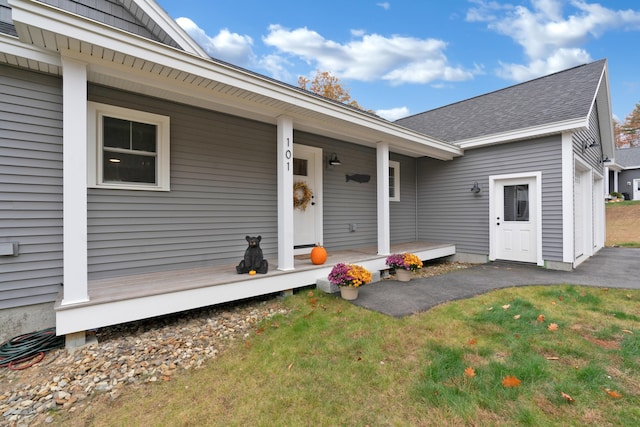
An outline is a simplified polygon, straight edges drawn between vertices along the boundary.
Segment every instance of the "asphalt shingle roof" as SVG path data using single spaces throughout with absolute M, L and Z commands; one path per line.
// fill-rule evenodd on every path
M 635 148 L 616 149 L 615 158 L 616 163 L 626 168 L 631 167 L 640 167 L 640 147 Z
M 562 121 L 587 117 L 596 94 L 601 76 L 607 60 L 603 59 L 569 69 L 446 106 L 397 120 L 395 123 L 448 142 L 454 142 L 489 135 L 498 134 L 524 128 L 534 127 Z

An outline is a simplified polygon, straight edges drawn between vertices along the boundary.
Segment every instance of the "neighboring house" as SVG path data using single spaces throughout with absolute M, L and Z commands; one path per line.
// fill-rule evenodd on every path
M 613 137 L 606 60 L 599 61 L 392 123 L 378 117 L 211 58 L 152 0 L 42 1 L 0 0 L 0 284 L 0 316 L 5 340 L 9 330 L 25 332 L 52 324 L 74 344 L 81 344 L 89 329 L 307 286 L 328 275 L 332 262 L 353 261 L 373 270 L 384 270 L 384 257 L 392 251 L 411 250 L 425 260 L 456 254 L 457 259 L 525 261 L 550 268 L 571 269 L 596 252 L 604 243 L 603 156 L 613 157 Z M 262 235 L 262 249 L 270 264 L 268 274 L 251 277 L 234 273 L 246 247 L 245 235 Z M 316 267 L 303 257 L 315 243 L 322 243 L 332 255 L 328 264 Z M 294 209 L 292 200 L 308 194 L 304 209 Z M 308 191 L 294 194 L 294 184 L 303 182 Z
M 640 200 L 640 146 L 633 148 L 616 149 L 614 162 L 608 167 L 609 183 L 609 192 L 618 192 L 624 195 L 626 200 Z

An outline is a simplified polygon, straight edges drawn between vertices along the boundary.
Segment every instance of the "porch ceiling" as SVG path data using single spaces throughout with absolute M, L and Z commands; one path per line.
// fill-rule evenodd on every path
M 389 143 L 391 151 L 414 157 L 427 156 L 445 160 L 462 155 L 462 150 L 456 146 L 394 124 L 376 116 L 323 98 L 270 78 L 227 64 L 192 54 L 152 41 L 41 3 L 12 0 L 11 4 L 14 23 L 21 43 L 64 55 L 88 63 L 88 81 L 98 84 L 218 111 L 276 125 L 279 116 L 292 117 L 296 129 L 358 144 L 373 147 L 380 142 Z M 6 62 L 22 63 L 31 69 L 62 74 L 59 58 L 52 65 L 51 56 L 42 55 L 34 60 L 21 60 L 17 51 L 15 55 L 5 57 Z M 37 49 L 31 49 L 34 56 Z

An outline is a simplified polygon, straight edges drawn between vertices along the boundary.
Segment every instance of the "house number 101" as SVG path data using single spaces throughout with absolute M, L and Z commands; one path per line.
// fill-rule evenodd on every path
M 292 157 L 292 152 L 290 148 L 287 148 L 285 152 L 285 157 L 287 160 L 286 164 L 287 166 L 287 171 L 291 170 L 290 169 L 290 161 Z M 290 138 L 287 138 L 287 147 L 290 147 Z

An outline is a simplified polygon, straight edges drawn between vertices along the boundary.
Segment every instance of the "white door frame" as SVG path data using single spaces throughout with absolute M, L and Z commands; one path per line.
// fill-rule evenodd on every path
M 315 233 L 314 243 L 318 243 L 323 245 L 323 152 L 321 148 L 303 145 L 294 143 L 293 158 L 300 155 L 313 157 L 314 175 L 312 178 L 314 181 L 313 189 L 314 189 L 313 207 L 315 215 L 314 227 Z M 294 255 L 305 254 L 310 252 L 311 248 L 302 248 L 294 249 Z M 295 241 L 295 235 L 293 240 Z
M 632 182 L 632 190 L 631 196 L 633 200 L 640 200 L 640 179 L 633 179 Z
M 535 210 L 536 224 L 534 225 L 536 232 L 536 264 L 543 267 L 544 263 L 542 256 L 542 171 L 536 171 L 534 172 L 529 172 L 489 176 L 489 229 L 490 233 L 489 256 L 489 260 L 493 261 L 497 259 L 498 249 L 498 234 L 499 230 L 496 219 L 498 215 L 498 210 L 495 203 L 496 197 L 496 186 L 498 182 L 506 180 L 521 179 L 534 179 L 536 184 L 535 187 L 535 204 L 529 208 Z
M 578 266 L 582 262 L 592 256 L 594 252 L 595 225 L 594 220 L 595 215 L 594 208 L 594 179 L 592 167 L 576 156 L 574 163 L 574 216 L 573 220 L 574 234 L 574 267 Z M 581 200 L 576 198 L 575 177 L 580 176 L 581 196 Z M 582 216 L 581 223 L 576 221 L 576 217 L 579 209 Z M 582 248 L 577 247 L 577 243 L 582 243 Z M 581 232 L 581 239 L 576 235 Z

